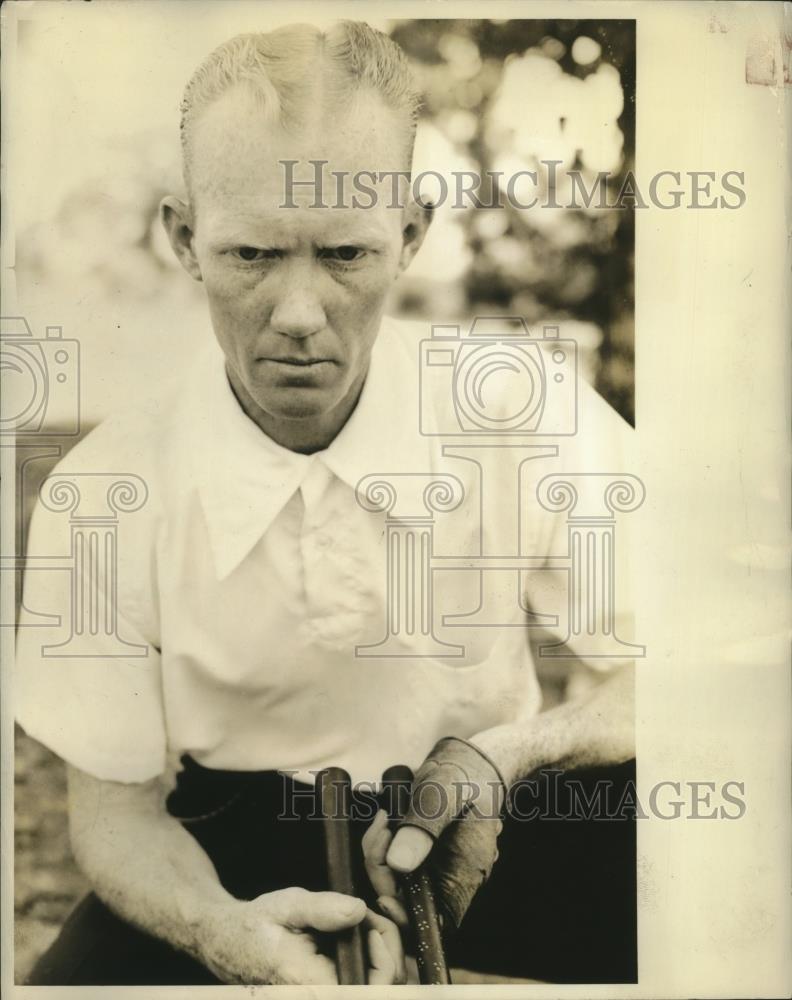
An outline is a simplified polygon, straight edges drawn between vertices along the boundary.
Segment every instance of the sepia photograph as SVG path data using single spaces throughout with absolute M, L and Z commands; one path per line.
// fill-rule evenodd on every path
M 488 11 L 466 3 L 48 2 L 4 6 L 2 391 L 3 543 L 3 953 L 4 986 L 26 997 L 43 987 L 374 987 L 471 986 L 523 996 L 782 996 L 789 981 L 788 779 L 789 691 L 787 372 L 783 156 L 789 95 L 789 27 L 771 4 L 494 3 Z M 749 97 L 709 114 L 692 104 L 720 74 Z M 748 892 L 745 882 L 763 851 L 775 861 Z M 763 347 L 740 331 L 748 316 L 768 330 Z M 739 287 L 733 309 L 723 297 L 726 271 Z M 723 909 L 724 870 L 738 881 Z

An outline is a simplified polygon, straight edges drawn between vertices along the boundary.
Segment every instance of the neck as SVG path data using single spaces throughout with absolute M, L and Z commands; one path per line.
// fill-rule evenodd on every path
M 365 380 L 365 373 L 352 385 L 349 391 L 333 409 L 319 415 L 306 418 L 290 418 L 276 417 L 261 408 L 252 398 L 233 370 L 226 365 L 227 377 L 238 402 L 246 414 L 268 437 L 279 445 L 289 450 L 304 454 L 311 454 L 326 449 L 340 432 L 357 405 Z

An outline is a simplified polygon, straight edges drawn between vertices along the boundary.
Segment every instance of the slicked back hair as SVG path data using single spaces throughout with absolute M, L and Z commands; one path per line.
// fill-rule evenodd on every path
M 288 129 L 299 129 L 320 120 L 359 93 L 374 93 L 403 121 L 406 168 L 410 166 L 419 98 L 409 64 L 400 47 L 386 35 L 363 22 L 344 20 L 324 32 L 313 26 L 301 24 L 286 26 L 267 33 L 240 34 L 223 43 L 206 58 L 186 85 L 181 107 L 181 136 L 184 177 L 189 192 L 192 154 L 192 135 L 196 121 L 207 107 L 229 90 L 240 85 L 247 86 L 260 105 L 265 121 L 279 123 Z

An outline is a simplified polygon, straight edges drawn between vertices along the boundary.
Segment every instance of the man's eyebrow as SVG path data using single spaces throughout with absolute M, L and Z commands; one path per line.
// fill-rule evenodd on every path
M 271 227 L 264 227 L 253 225 L 247 225 L 210 234 L 209 245 L 210 249 L 215 250 L 226 249 L 241 246 L 253 245 L 264 248 L 285 249 L 294 244 L 294 239 L 281 232 L 277 232 Z
M 340 234 L 329 234 L 325 237 L 318 237 L 313 241 L 316 246 L 323 249 L 332 248 L 348 245 L 361 245 L 373 250 L 384 249 L 387 245 L 387 241 L 381 234 L 370 232 L 351 231 Z
M 294 247 L 302 240 L 289 223 L 290 218 L 275 213 L 266 217 L 252 218 L 229 218 L 209 231 L 207 244 L 215 252 L 240 246 L 251 245 L 266 248 L 287 250 Z M 328 248 L 346 245 L 362 245 L 373 250 L 384 249 L 388 243 L 388 237 L 381 223 L 369 218 L 364 212 L 358 211 L 341 218 L 337 215 L 324 214 L 324 218 L 314 217 L 317 224 L 310 228 L 314 231 L 304 234 L 316 248 Z
M 296 248 L 297 242 L 270 232 L 265 238 L 250 232 L 220 234 L 208 241 L 209 250 L 216 253 L 244 246 L 253 246 L 260 249 L 287 251 Z M 331 249 L 348 245 L 361 246 L 372 251 L 383 251 L 387 246 L 387 240 L 375 233 L 346 231 L 340 234 L 315 235 L 311 241 L 314 248 L 321 250 Z
M 365 218 L 358 220 L 335 220 L 335 225 L 328 226 L 326 230 L 321 230 L 314 236 L 314 244 L 322 246 L 339 246 L 347 244 L 363 243 L 372 247 L 384 247 L 388 241 L 381 225 L 374 224 Z

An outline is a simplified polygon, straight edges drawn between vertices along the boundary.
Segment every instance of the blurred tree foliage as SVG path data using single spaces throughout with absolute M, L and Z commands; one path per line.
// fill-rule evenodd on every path
M 555 187 L 558 203 L 565 206 L 567 170 L 580 170 L 589 191 L 598 171 L 607 174 L 608 203 L 612 203 L 627 173 L 634 168 L 635 124 L 635 23 L 627 20 L 420 20 L 396 22 L 391 33 L 413 61 L 425 98 L 418 132 L 432 133 L 424 170 L 455 156 L 454 168 L 484 172 L 506 168 L 506 177 L 520 169 L 538 169 L 541 184 L 543 161 L 560 160 Z M 463 319 L 488 311 L 525 316 L 530 326 L 555 321 L 580 343 L 586 376 L 628 421 L 634 422 L 634 213 L 631 206 L 610 209 L 538 208 L 529 212 L 513 206 L 504 198 L 505 208 L 474 208 L 437 214 L 442 232 L 436 242 L 437 278 L 427 271 L 427 258 L 401 282 L 398 311 L 433 318 L 451 312 Z M 536 191 L 519 197 L 525 204 Z M 456 269 L 448 258 L 455 251 Z M 485 187 L 478 196 L 486 204 Z M 449 231 L 460 227 L 461 237 Z

